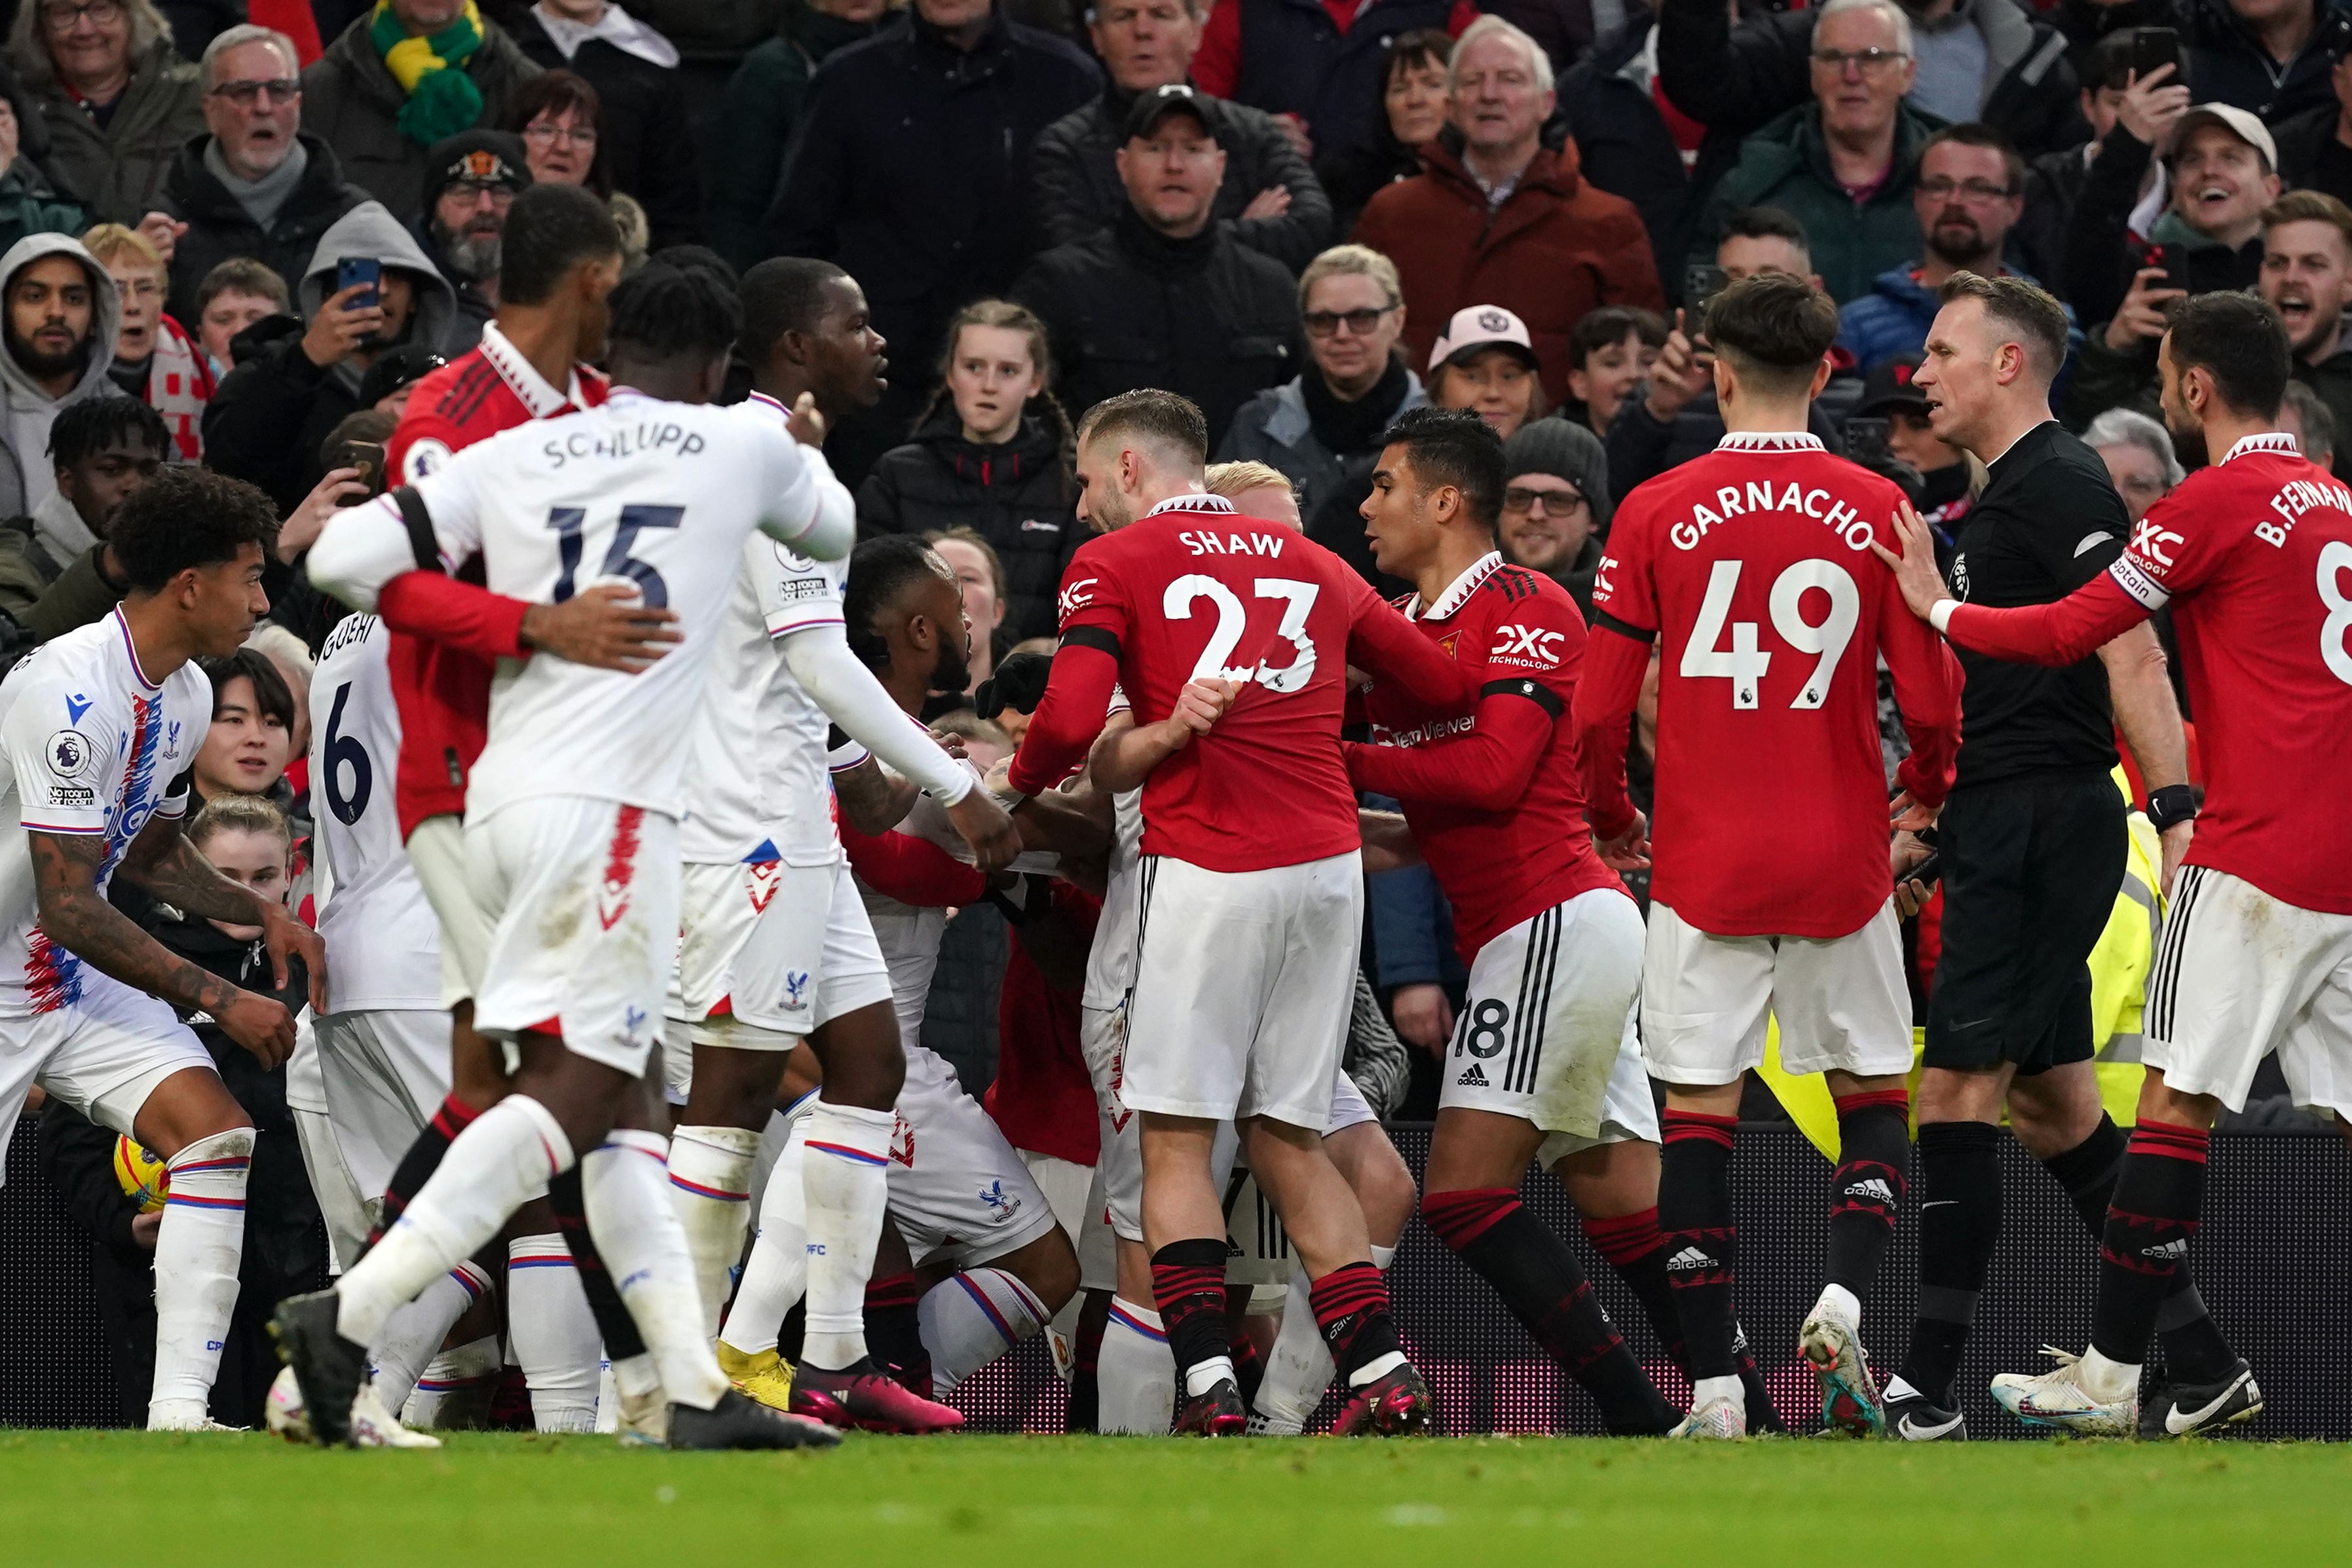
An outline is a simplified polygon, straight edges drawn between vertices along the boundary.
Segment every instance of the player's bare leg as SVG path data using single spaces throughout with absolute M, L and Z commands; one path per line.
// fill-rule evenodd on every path
M 1294 1252 L 1308 1276 L 1310 1307 L 1351 1397 L 1335 1429 L 1341 1435 L 1391 1435 L 1428 1431 L 1433 1417 L 1428 1390 L 1403 1353 L 1391 1313 L 1385 1279 L 1372 1260 L 1365 1216 L 1330 1156 L 1320 1132 L 1258 1115 L 1238 1124 L 1251 1171 L 1281 1215 Z M 1147 1232 L 1150 1230 L 1152 1170 L 1150 1151 L 1154 1116 L 1145 1121 Z M 1155 1275 L 1161 1253 L 1155 1251 Z
M 2158 1068 L 2147 1070 L 2136 1122 L 2105 1219 L 2090 1346 L 2080 1358 L 2062 1356 L 2057 1368 L 2037 1376 L 2001 1374 L 1990 1385 L 1995 1399 L 2030 1424 L 2052 1426 L 2086 1436 L 2130 1436 L 2137 1430 L 2141 1363 L 2164 1307 L 2186 1265 L 2202 1199 L 2208 1142 L 2221 1102 L 2215 1096 L 2174 1091 Z
M 171 1184 L 155 1244 L 156 1355 L 148 1420 L 150 1430 L 205 1430 L 211 1427 L 207 1405 L 238 1290 L 247 1178 L 256 1135 L 251 1121 L 211 1068 L 190 1068 L 166 1077 L 151 1091 L 133 1119 L 134 1138 L 165 1163 Z
M 1439 1110 L 1422 1209 L 1433 1230 L 1494 1288 L 1539 1346 L 1594 1397 L 1612 1433 L 1657 1435 L 1672 1427 L 1676 1417 L 1622 1342 L 1567 1244 L 1519 1204 L 1518 1188 L 1545 1136 L 1523 1118 L 1451 1105 Z
M 1294 1270 L 1279 1326 L 1266 1357 L 1267 1370 L 1254 1400 L 1253 1433 L 1297 1436 L 1323 1396 L 1337 1369 L 1312 1312 L 1308 1279 L 1302 1268 Z M 1362 1121 L 1325 1135 L 1325 1148 L 1364 1215 L 1372 1264 L 1385 1273 L 1393 1260 L 1401 1236 L 1420 1197 L 1412 1173 L 1377 1121 Z
M 796 1411 L 835 1424 L 905 1433 L 950 1430 L 962 1426 L 961 1414 L 915 1395 L 890 1379 L 870 1360 L 863 1323 L 864 1300 L 887 1203 L 887 1166 L 896 1121 L 895 1105 L 905 1077 L 905 1059 L 891 1004 L 880 1001 L 828 1021 L 809 1040 L 824 1072 L 824 1087 L 806 1121 L 801 1172 L 808 1254 L 806 1335 L 792 1396 Z
M 569 1050 L 553 1036 L 527 1032 L 518 1041 L 521 1062 L 511 1094 L 465 1129 L 396 1227 L 330 1291 L 285 1302 L 273 1326 L 301 1384 L 316 1435 L 327 1444 L 347 1440 L 366 1346 L 380 1334 L 389 1315 L 442 1271 L 488 1240 L 533 1188 L 580 1167 L 583 1206 L 599 1244 L 627 1284 L 622 1296 L 647 1341 L 670 1402 L 669 1441 L 673 1447 L 789 1446 L 832 1439 L 829 1434 L 784 1425 L 732 1393 L 702 1339 L 683 1237 L 667 1201 L 660 1135 L 617 1122 L 651 1119 L 639 1079 Z

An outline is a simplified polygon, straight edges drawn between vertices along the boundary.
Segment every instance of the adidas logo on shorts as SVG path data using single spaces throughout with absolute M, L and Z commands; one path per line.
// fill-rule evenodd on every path
M 1457 1079 L 1457 1087 L 1491 1087 L 1481 1065 L 1474 1063 Z
M 1717 1261 L 1694 1246 L 1685 1247 L 1669 1258 L 1665 1266 L 1667 1271 L 1709 1268 L 1717 1266 Z

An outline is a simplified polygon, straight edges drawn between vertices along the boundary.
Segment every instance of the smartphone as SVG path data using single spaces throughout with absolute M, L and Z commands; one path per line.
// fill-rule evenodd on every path
M 1876 417 L 1856 417 L 1846 420 L 1842 428 L 1848 459 L 1866 468 L 1876 468 L 1885 465 L 1891 457 L 1890 438 L 1891 426 L 1887 419 Z
M 2168 65 L 2176 68 L 2175 76 L 2168 85 L 2187 85 L 2179 32 L 2172 27 L 2145 26 L 2132 29 L 2128 50 L 2128 63 L 2130 71 L 2143 81 L 2155 71 Z
M 1895 879 L 1896 883 L 1917 882 L 1931 888 L 1940 879 L 1940 856 L 1939 852 L 1930 854 L 1927 858 Z
M 1703 328 L 1705 310 L 1713 297 L 1728 286 L 1729 279 L 1722 268 L 1709 264 L 1693 264 L 1686 268 L 1684 294 L 1684 303 L 1690 330 L 1695 334 Z
M 364 285 L 367 291 L 353 298 L 349 303 L 349 309 L 372 309 L 379 304 L 382 265 L 377 259 L 347 258 L 338 262 L 334 292 L 340 292 L 358 285 Z
M 2194 273 L 2192 253 L 2160 246 L 2151 246 L 2146 249 L 2140 267 L 2161 268 L 2165 274 L 2158 287 L 2179 289 L 2189 295 L 2206 291 Z
M 341 456 L 346 459 L 343 465 L 359 469 L 359 481 L 367 486 L 366 493 L 346 499 L 340 504 L 346 506 L 362 504 L 377 492 L 385 453 L 384 445 L 379 442 L 351 441 L 345 444 Z

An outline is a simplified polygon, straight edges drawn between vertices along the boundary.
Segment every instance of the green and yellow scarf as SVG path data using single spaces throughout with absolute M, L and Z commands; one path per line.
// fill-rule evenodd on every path
M 483 23 L 474 0 L 467 0 L 461 16 L 438 33 L 426 37 L 410 37 L 386 0 L 377 0 L 371 23 L 371 38 L 394 77 L 408 96 L 395 121 L 402 133 L 424 147 L 471 128 L 483 111 L 484 100 L 465 68 L 484 42 Z

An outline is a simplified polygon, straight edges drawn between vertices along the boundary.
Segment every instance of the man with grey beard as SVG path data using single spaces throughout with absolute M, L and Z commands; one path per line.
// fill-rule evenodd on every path
M 510 133 L 475 129 L 444 140 L 428 150 L 421 215 L 413 226 L 425 248 L 457 292 L 460 334 L 446 351 L 455 355 L 479 340 L 481 324 L 491 319 L 496 310 L 503 226 L 515 195 L 533 183 L 520 138 Z

